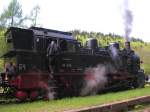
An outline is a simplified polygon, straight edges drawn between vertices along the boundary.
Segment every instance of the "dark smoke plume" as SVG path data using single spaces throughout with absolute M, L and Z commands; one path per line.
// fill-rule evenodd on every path
M 125 33 L 126 42 L 127 41 L 129 41 L 129 36 L 132 31 L 132 27 L 133 17 L 132 12 L 129 8 L 129 5 L 128 0 L 124 0 L 124 11 L 123 16 L 125 28 L 124 27 Z

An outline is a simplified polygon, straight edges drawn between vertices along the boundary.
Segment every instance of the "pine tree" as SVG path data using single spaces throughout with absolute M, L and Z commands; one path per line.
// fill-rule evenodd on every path
M 25 19 L 24 17 L 23 19 L 22 12 L 22 7 L 17 0 L 12 0 L 9 4 L 7 8 L 6 7 L 0 16 L 0 24 L 1 28 L 3 28 L 13 26 L 20 26 L 23 22 Z

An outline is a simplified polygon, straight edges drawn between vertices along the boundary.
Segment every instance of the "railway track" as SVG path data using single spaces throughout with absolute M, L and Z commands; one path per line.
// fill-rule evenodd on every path
M 117 102 L 113 103 L 106 104 L 97 106 L 93 106 L 89 107 L 76 110 L 63 111 L 66 112 L 118 112 L 122 111 L 120 112 L 129 111 L 127 110 L 135 106 L 136 105 L 144 104 L 149 103 L 150 103 L 150 94 L 149 96 L 145 96 L 134 98 L 127 100 Z

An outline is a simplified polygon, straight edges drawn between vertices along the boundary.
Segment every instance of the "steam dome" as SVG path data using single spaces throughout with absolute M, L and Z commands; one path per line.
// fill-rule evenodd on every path
M 93 38 L 89 38 L 87 41 L 87 47 L 91 49 L 95 49 L 98 48 L 98 44 L 97 39 Z

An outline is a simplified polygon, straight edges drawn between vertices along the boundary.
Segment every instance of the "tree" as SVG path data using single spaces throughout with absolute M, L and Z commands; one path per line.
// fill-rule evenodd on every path
M 23 16 L 22 6 L 20 4 L 17 0 L 11 0 L 11 1 L 8 6 L 8 7 L 5 8 L 0 16 L 0 30 L 11 26 L 20 27 L 36 26 L 37 24 L 38 15 L 40 12 L 40 7 L 41 6 L 37 5 L 31 10 L 31 14 L 29 16 L 25 15 L 27 16 Z
M 26 18 L 22 16 L 22 7 L 17 0 L 12 0 L 9 4 L 7 8 L 5 8 L 3 12 L 0 16 L 0 26 L 3 27 L 17 26 L 21 26 L 21 25 L 25 19 Z
M 0 55 L 1 57 L 3 53 L 4 53 L 7 48 L 5 41 L 6 43 L 6 41 L 4 37 L 4 32 L 5 32 L 7 27 L 14 26 L 21 26 L 23 22 L 25 19 L 22 15 L 22 8 L 18 1 L 16 0 L 12 0 L 9 4 L 3 11 L 0 15 Z M 2 69 L 3 61 L 4 60 L 0 59 L 0 70 Z
M 31 20 L 31 26 L 36 26 L 37 24 L 38 15 L 40 12 L 40 7 L 41 6 L 37 5 L 34 7 L 33 8 L 31 11 L 30 17 L 27 18 L 30 20 Z

